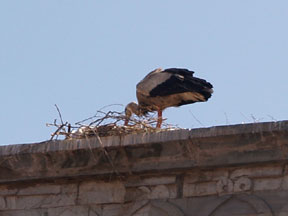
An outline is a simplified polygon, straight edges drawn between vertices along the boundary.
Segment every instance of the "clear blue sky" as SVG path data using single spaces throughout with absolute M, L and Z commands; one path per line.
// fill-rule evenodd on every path
M 58 105 L 65 121 L 73 123 L 93 115 L 102 107 L 111 104 L 126 104 L 131 101 L 136 101 L 135 86 L 147 73 L 156 68 L 181 67 L 196 71 L 194 75 L 208 80 L 214 85 L 214 94 L 208 102 L 167 109 L 163 115 L 168 118 L 167 122 L 186 128 L 207 127 L 211 126 L 254 122 L 254 118 L 260 121 L 283 120 L 288 118 L 287 82 L 288 78 L 288 1 L 254 0 L 232 1 L 228 0 L 206 1 L 181 0 L 111 1 L 88 1 L 62 0 L 36 1 L 27 0 L 23 1 L 0 1 L 0 87 L 1 105 L 0 144 L 11 144 L 37 142 L 47 140 L 54 129 L 46 127 L 46 123 L 51 122 L 58 117 L 54 104 Z M 117 105 L 115 109 L 123 109 Z M 200 120 L 201 125 L 193 116 Z

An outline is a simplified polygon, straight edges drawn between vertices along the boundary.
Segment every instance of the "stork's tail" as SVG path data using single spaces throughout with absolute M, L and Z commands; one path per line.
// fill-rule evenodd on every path
M 198 89 L 200 90 L 199 93 L 201 93 L 204 97 L 206 101 L 211 97 L 213 92 L 214 92 L 213 89 L 213 85 L 205 80 L 203 79 L 198 78 L 194 77 L 193 76 L 193 80 L 196 81 L 199 86 L 202 86 Z

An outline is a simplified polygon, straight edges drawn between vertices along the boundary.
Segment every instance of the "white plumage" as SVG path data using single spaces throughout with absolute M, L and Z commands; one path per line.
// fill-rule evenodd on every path
M 213 92 L 213 87 L 210 83 L 203 79 L 193 77 L 194 72 L 186 69 L 176 68 L 172 68 L 164 70 L 158 68 L 145 76 L 144 79 L 139 82 L 136 87 L 136 94 L 139 106 L 134 101 L 128 104 L 125 109 L 126 118 L 125 125 L 127 125 L 130 117 L 133 113 L 139 116 L 144 115 L 148 112 L 158 111 L 158 115 L 157 128 L 160 128 L 162 123 L 162 111 L 168 107 L 179 106 L 192 103 L 199 102 L 203 102 L 208 100 Z

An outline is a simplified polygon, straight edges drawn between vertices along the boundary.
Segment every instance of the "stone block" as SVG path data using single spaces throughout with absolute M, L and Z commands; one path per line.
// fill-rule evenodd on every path
M 158 185 L 156 186 L 141 186 L 137 188 L 132 188 L 130 187 L 126 189 L 125 200 L 125 202 L 137 201 L 138 200 L 159 199 L 166 199 L 170 198 L 172 199 L 177 197 L 177 190 L 176 185 Z
M 19 189 L 19 192 L 18 190 L 17 195 L 36 195 L 53 194 L 59 194 L 61 191 L 61 187 L 60 185 L 46 184 L 39 184 L 35 185 L 24 188 Z
M 101 216 L 117 216 L 121 215 L 120 212 L 122 212 L 123 208 L 124 205 L 118 204 L 111 204 L 109 205 L 103 205 L 103 212 Z
M 228 178 L 229 172 L 228 174 L 228 170 L 220 169 L 214 169 L 216 170 L 198 171 L 190 172 L 185 175 L 184 180 L 185 183 L 193 183 L 202 182 L 213 181 L 217 181 L 222 178 L 224 177 Z
M 278 165 L 276 166 L 269 166 L 253 167 L 243 168 L 237 169 L 232 172 L 230 176 L 231 179 L 237 178 L 242 176 L 253 177 L 265 177 L 274 176 L 278 176 L 282 175 L 282 166 Z
M 88 208 L 88 216 L 102 216 L 102 206 L 100 205 L 89 205 Z
M 79 196 L 78 200 L 80 204 L 92 204 L 113 203 L 122 203 L 124 202 L 125 194 L 126 191 L 124 186 L 123 183 L 117 181 L 108 183 L 106 182 L 96 182 L 92 181 L 94 182 L 84 182 L 80 184 L 79 191 Z
M 0 186 L 0 196 L 13 195 L 17 193 L 19 189 L 17 189 L 14 187 L 15 188 L 10 188 L 4 185 L 2 186 Z
M 151 192 L 150 188 L 149 188 L 146 186 L 141 186 L 137 188 L 133 187 L 126 188 L 125 198 L 125 202 L 130 202 L 140 200 L 144 200 L 148 199 L 148 197 Z
M 42 208 L 57 207 L 62 206 L 75 205 L 76 195 L 76 194 L 71 194 L 48 195 L 43 195 L 23 196 L 10 196 L 6 197 L 6 209 L 29 209 Z
M 185 173 L 184 179 L 184 183 L 188 184 L 192 184 L 198 182 L 199 180 L 200 171 L 196 171 L 194 172 L 190 172 L 186 174 Z
M 137 178 L 132 178 L 128 179 L 126 184 L 124 185 L 127 187 L 143 186 L 150 185 L 159 185 L 168 184 L 172 184 L 176 182 L 176 176 L 155 176 L 151 177 Z
M 65 206 L 67 207 L 53 208 L 49 208 L 46 215 L 44 214 L 43 216 L 78 216 L 89 216 L 89 206 Z M 95 216 L 95 214 L 90 214 L 90 216 Z
M 216 186 L 216 182 L 206 182 L 202 183 L 196 184 L 195 191 L 195 196 L 204 196 L 217 194 Z
M 78 184 L 61 184 L 61 192 L 62 194 L 73 193 L 77 193 L 78 189 Z
M 282 178 L 277 177 L 279 178 L 268 178 L 254 179 L 254 188 L 253 186 L 254 191 L 258 191 L 271 190 L 276 190 L 280 188 L 281 187 L 282 179 Z
M 195 196 L 196 184 L 192 184 L 184 183 L 183 188 L 183 196 L 186 197 L 190 197 Z
M 177 198 L 177 185 L 173 185 L 175 184 L 171 185 L 167 185 L 169 192 L 169 198 L 172 199 Z
M 164 185 L 158 185 L 154 187 L 151 192 L 148 196 L 149 199 L 164 199 L 173 198 L 171 197 L 173 192 L 172 190 L 171 193 L 170 195 L 170 190 L 169 190 L 168 186 Z M 174 195 L 175 197 L 175 193 L 174 191 Z M 170 188 L 172 189 L 172 187 Z
M 0 197 L 0 211 L 2 209 L 6 209 L 6 203 L 4 198 L 2 197 Z
M 27 210 L 17 210 L 1 211 L 0 214 L 2 216 L 51 216 L 48 214 L 48 210 L 44 209 L 29 209 Z
M 61 185 L 53 184 L 35 184 L 37 185 L 26 186 L 28 187 L 23 187 L 23 186 L 16 189 L 17 188 L 11 188 L 3 186 L 0 187 L 0 196 L 17 195 L 40 195 L 51 194 L 70 193 L 76 193 L 77 191 L 77 185 L 75 184 L 59 184 Z
M 229 174 L 228 171 L 229 170 L 219 169 L 215 169 L 217 170 L 213 170 L 205 171 L 201 172 L 199 177 L 200 179 L 200 181 L 216 181 L 221 179 L 224 178 L 222 177 L 227 178 Z
M 186 197 L 202 196 L 213 195 L 217 194 L 217 187 L 216 182 L 202 182 L 204 183 L 188 184 L 184 184 L 183 189 L 183 196 Z
M 66 207 L 62 207 L 43 209 L 37 209 L 17 210 L 12 210 L 0 212 L 0 215 L 3 216 L 99 216 L 99 214 L 96 214 L 91 211 L 90 210 L 89 206 L 68 206 Z
M 283 177 L 282 184 L 282 189 L 284 190 L 288 190 L 288 175 L 286 175 Z

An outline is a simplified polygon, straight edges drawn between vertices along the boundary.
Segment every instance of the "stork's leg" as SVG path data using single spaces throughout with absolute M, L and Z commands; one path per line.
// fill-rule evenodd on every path
M 128 126 L 129 119 L 127 118 L 126 117 L 124 124 L 124 126 Z
M 156 128 L 161 128 L 162 120 L 162 109 L 158 109 L 158 116 Z

